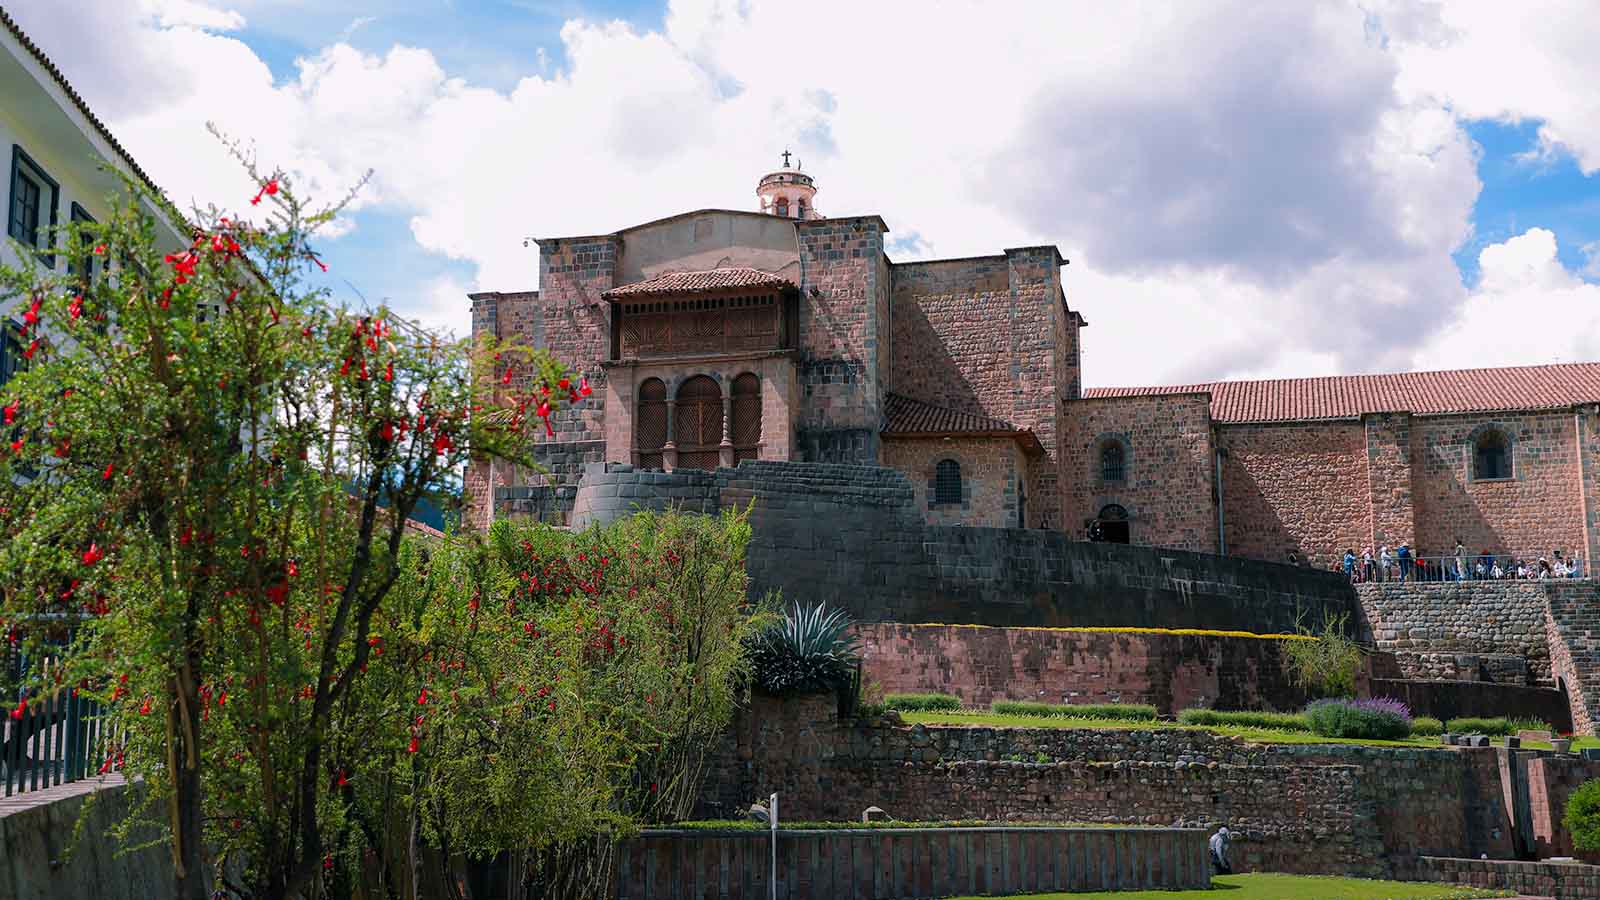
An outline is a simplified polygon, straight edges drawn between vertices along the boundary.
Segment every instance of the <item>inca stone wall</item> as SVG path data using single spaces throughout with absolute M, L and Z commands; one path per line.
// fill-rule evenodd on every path
M 1592 900 L 1600 895 L 1600 866 L 1563 862 L 1528 862 L 1456 858 L 1424 857 L 1417 878 L 1421 880 L 1491 889 L 1514 891 L 1521 895 L 1547 897 L 1557 900 Z
M 1516 667 L 1503 659 L 1526 660 L 1526 683 L 1552 684 L 1550 655 L 1545 623 L 1548 603 L 1545 583 L 1530 581 L 1469 581 L 1419 584 L 1367 583 L 1354 586 L 1367 624 L 1379 650 L 1394 651 L 1406 678 L 1458 678 L 1462 680 L 1502 680 L 1482 677 L 1490 670 L 1516 672 Z
M 1320 622 L 1325 611 L 1354 614 L 1354 596 L 1347 581 L 1333 573 L 1177 550 L 1077 542 L 1055 531 L 925 525 L 906 476 L 895 470 L 881 467 L 746 461 L 737 468 L 709 472 L 645 472 L 617 464 L 589 467 L 575 500 L 574 525 L 610 521 L 638 507 L 661 508 L 682 500 L 698 511 L 753 506 L 748 566 L 756 593 L 779 590 L 787 601 L 843 606 L 861 621 L 1032 626 L 1131 626 L 1292 632 L 1301 616 Z
M 1072 631 L 1055 629 L 868 623 L 855 626 L 862 643 L 863 674 L 887 693 L 933 691 L 958 696 L 969 706 L 986 707 L 996 700 L 1034 700 L 1055 703 L 1147 703 L 1166 716 L 1188 708 L 1297 711 L 1305 703 L 1305 694 L 1290 683 L 1278 640 L 1224 636 Z
M 1222 468 L 1223 518 L 1227 553 L 1281 562 L 1291 550 L 1317 568 L 1326 568 L 1348 548 L 1359 554 L 1372 541 L 1366 434 L 1358 423 L 1279 423 L 1223 426 L 1217 429 L 1217 443 L 1224 453 Z

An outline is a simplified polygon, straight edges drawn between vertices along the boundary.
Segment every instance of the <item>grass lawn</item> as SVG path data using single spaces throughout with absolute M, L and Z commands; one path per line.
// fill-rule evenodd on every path
M 1470 898 L 1508 897 L 1512 894 L 1443 885 L 1261 873 L 1214 877 L 1211 890 L 1175 892 L 1160 891 L 1038 894 L 1028 896 L 1035 900 L 1466 900 Z
M 1193 726 L 1167 722 L 1083 719 L 1064 717 L 1041 717 L 1006 715 L 983 712 L 904 712 L 900 714 L 904 721 L 915 724 L 968 725 L 996 727 L 1108 729 L 1135 730 L 1172 729 L 1210 732 L 1262 743 L 1301 744 L 1359 744 L 1376 746 L 1437 748 L 1441 746 L 1437 737 L 1413 738 L 1401 741 L 1392 741 L 1327 738 L 1308 732 L 1225 726 Z

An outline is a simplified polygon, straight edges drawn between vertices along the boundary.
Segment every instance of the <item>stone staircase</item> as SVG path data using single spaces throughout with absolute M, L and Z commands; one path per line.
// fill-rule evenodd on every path
M 1600 723 L 1600 583 L 1588 581 L 1549 585 L 1547 629 L 1550 651 L 1552 675 L 1566 686 L 1569 694 L 1575 733 L 1593 734 Z

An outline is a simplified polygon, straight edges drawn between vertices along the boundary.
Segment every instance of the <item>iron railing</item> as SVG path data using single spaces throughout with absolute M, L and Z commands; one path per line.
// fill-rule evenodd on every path
M 28 656 L 11 646 L 4 653 L 4 684 L 9 686 L 0 749 L 0 776 L 4 796 L 40 790 L 121 770 L 120 748 L 123 742 L 110 724 L 102 705 L 68 684 L 48 690 L 17 688 L 38 668 L 45 684 L 55 683 L 53 669 L 60 663 L 56 655 Z
M 1369 562 L 1358 557 L 1350 573 L 1353 582 L 1454 582 L 1458 581 L 1591 579 L 1595 576 L 1584 558 L 1535 553 L 1531 554 L 1470 554 L 1462 556 L 1419 556 L 1402 558 L 1392 555 L 1386 568 L 1377 556 Z M 1342 559 L 1337 566 L 1340 571 L 1346 570 Z

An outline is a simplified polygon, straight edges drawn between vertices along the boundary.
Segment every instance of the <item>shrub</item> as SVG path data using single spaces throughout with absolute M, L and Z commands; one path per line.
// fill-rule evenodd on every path
M 1348 615 L 1328 613 L 1319 631 L 1314 631 L 1297 622 L 1296 629 L 1302 639 L 1281 641 L 1280 646 L 1285 658 L 1285 665 L 1293 681 L 1311 696 L 1328 697 L 1347 696 L 1354 693 L 1356 679 L 1361 669 L 1362 649 L 1346 634 Z
M 1054 704 L 1030 701 L 994 701 L 990 707 L 995 714 L 1034 717 L 1054 717 L 1135 721 L 1153 721 L 1157 719 L 1156 709 L 1152 705 L 1134 704 Z
M 1313 732 L 1325 737 L 1396 740 L 1408 737 L 1411 733 L 1412 723 L 1409 711 L 1403 703 L 1389 698 L 1375 698 L 1367 700 L 1329 699 L 1315 701 L 1306 708 L 1305 714 Z
M 886 695 L 883 705 L 887 708 L 902 711 L 958 711 L 962 705 L 960 698 L 948 694 L 936 693 L 898 693 Z
M 1600 850 L 1600 778 L 1586 782 L 1569 796 L 1564 816 L 1564 824 L 1572 836 L 1574 845 L 1577 849 L 1589 851 Z
M 843 610 L 827 610 L 825 603 L 814 606 L 795 606 L 785 614 L 782 620 L 765 630 L 754 640 L 750 656 L 751 667 L 757 684 L 770 693 L 780 695 L 840 689 L 850 683 L 854 666 L 859 660 L 859 641 L 849 630 L 852 622 Z
M 1444 723 L 1434 717 L 1417 717 L 1412 720 L 1411 732 L 1412 736 L 1438 736 L 1444 732 Z
M 1548 723 L 1531 718 L 1483 717 L 1464 717 L 1448 720 L 1447 730 L 1456 733 L 1479 734 L 1495 736 L 1513 735 L 1522 730 L 1555 731 Z
M 1254 711 L 1223 711 L 1195 708 L 1182 711 L 1177 718 L 1180 724 L 1202 726 L 1244 727 L 1294 731 L 1310 731 L 1310 726 L 1305 716 L 1301 714 Z

